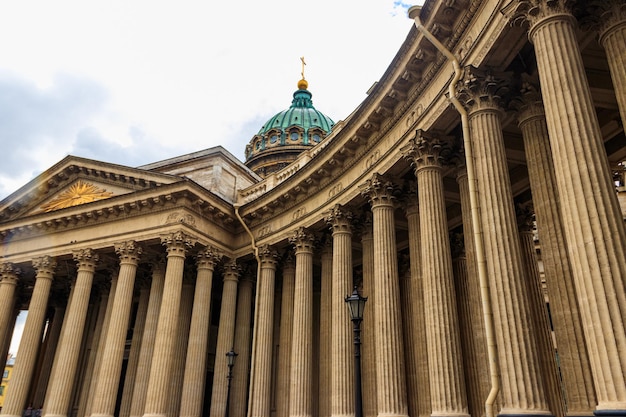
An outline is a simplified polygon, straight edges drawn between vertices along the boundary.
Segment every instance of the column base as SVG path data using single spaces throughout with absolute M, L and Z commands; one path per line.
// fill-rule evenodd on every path
M 497 414 L 497 417 L 554 417 L 554 415 L 547 411 L 546 412 L 542 412 L 538 412 L 518 413 L 501 413 Z
M 619 417 L 626 416 L 626 409 L 604 409 L 600 410 L 594 410 L 593 414 L 596 416 L 601 417 L 614 417 L 612 416 Z

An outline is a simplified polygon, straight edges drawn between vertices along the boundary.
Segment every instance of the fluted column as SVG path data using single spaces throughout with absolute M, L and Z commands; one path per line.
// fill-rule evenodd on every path
M 56 262 L 52 257 L 45 256 L 33 259 L 32 264 L 36 271 L 35 284 L 29 305 L 28 312 L 17 354 L 11 378 L 11 382 L 8 387 L 1 415 L 20 417 L 25 407 L 40 344 L 45 316 Z
M 337 417 L 350 415 L 355 413 L 354 393 L 354 376 L 352 326 L 350 319 L 349 312 L 344 300 L 347 295 L 352 293 L 352 248 L 351 213 L 337 205 L 326 215 L 326 221 L 330 224 L 333 238 L 333 246 L 331 306 L 331 417 Z
M 190 275 L 185 273 L 182 287 L 180 308 L 178 318 L 176 342 L 173 350 L 175 353 L 171 363 L 170 386 L 168 392 L 170 397 L 168 403 L 167 416 L 178 416 L 181 407 L 182 393 L 186 360 L 186 356 L 188 344 L 193 303 L 194 291 L 194 282 Z
M 589 2 L 592 9 L 593 17 L 597 27 L 599 35 L 599 42 L 605 50 L 613 83 L 614 89 L 621 115 L 622 126 L 626 126 L 626 55 L 624 52 L 624 46 L 626 43 L 626 4 L 621 0 L 597 0 L 599 1 Z
M 508 168 L 500 119 L 501 115 L 500 99 L 507 87 L 507 83 L 491 74 L 468 67 L 465 72 L 465 79 L 459 83 L 461 98 L 466 102 L 476 165 L 476 175 L 484 234 L 484 242 L 489 283 L 494 314 L 495 332 L 497 342 L 502 384 L 501 397 L 503 406 L 500 412 L 501 415 L 526 413 L 532 415 L 543 415 L 550 414 L 546 400 L 539 367 L 534 328 L 526 295 L 525 278 Z
M 293 320 L 295 277 L 296 270 L 293 255 L 290 250 L 283 264 L 281 299 L 281 306 L 279 344 L 279 356 L 281 359 L 278 364 L 277 383 L 277 396 L 276 413 L 277 417 L 286 417 L 289 415 L 291 364 L 292 338 L 293 332 Z
M 140 284 L 139 296 L 135 321 L 133 328 L 130 352 L 129 353 L 127 368 L 124 379 L 124 384 L 122 397 L 119 413 L 120 417 L 129 417 L 131 409 L 133 393 L 135 388 L 136 377 L 138 372 L 139 358 L 142 347 L 142 341 L 147 315 L 150 293 L 150 287 L 145 277 L 141 277 Z
M 363 321 L 361 325 L 362 337 L 363 342 L 361 346 L 363 364 L 362 368 L 363 406 L 363 413 L 365 417 L 373 417 L 377 416 L 376 392 L 377 388 L 376 380 L 375 353 L 375 343 L 376 338 L 375 329 L 375 317 L 374 308 L 365 308 L 363 314 Z M 371 212 L 367 212 L 361 226 L 362 259 L 363 271 L 363 275 L 362 296 L 367 297 L 369 306 L 375 305 L 374 282 L 374 252 L 372 222 L 372 216 Z
M 237 296 L 237 287 L 240 269 L 235 260 L 231 260 L 224 267 L 223 289 L 222 293 L 220 314 L 214 371 L 213 385 L 210 415 L 212 417 L 220 417 L 224 416 L 227 408 L 228 380 L 228 366 L 226 354 L 233 348 L 234 338 L 236 306 Z
M 76 373 L 87 313 L 95 269 L 99 256 L 91 249 L 75 250 L 73 256 L 77 264 L 77 275 L 72 292 L 72 297 L 65 316 L 65 321 L 59 343 L 46 396 L 44 411 L 44 416 L 55 417 L 67 416 L 69 411 L 73 384 Z
M 146 316 L 146 321 L 142 336 L 141 349 L 138 361 L 138 369 L 134 386 L 130 413 L 131 417 L 139 417 L 143 415 L 150 372 L 158 322 L 159 313 L 162 299 L 165 280 L 165 264 L 163 259 L 158 258 L 152 262 L 152 278 L 150 286 L 150 296 Z
M 531 208 L 524 206 L 517 206 L 518 222 L 523 259 L 527 278 L 527 290 L 532 318 L 535 324 L 538 353 L 548 403 L 555 417 L 563 417 L 565 404 L 557 362 L 556 352 L 552 337 L 546 302 L 543 291 L 536 253 L 533 228 L 534 214 Z
M 401 316 L 394 213 L 395 206 L 394 185 L 375 173 L 361 188 L 361 193 L 370 200 L 373 216 L 374 256 L 374 292 L 376 296 L 375 312 L 376 324 L 376 376 L 378 385 L 377 398 L 378 414 L 390 417 L 408 415 L 406 392 L 406 383 L 404 375 L 404 349 L 402 341 L 402 327 Z
M 523 137 L 530 184 L 532 192 L 546 283 L 559 358 L 560 370 L 566 398 L 568 415 L 591 415 L 596 403 L 591 371 L 585 343 L 575 289 L 574 280 L 565 241 L 563 219 L 560 213 L 560 206 L 543 104 L 539 92 L 530 84 L 525 84 L 522 101 L 518 118 Z
M 250 358 L 251 324 L 254 281 L 247 271 L 243 276 L 239 283 L 238 293 L 234 348 L 238 354 L 237 363 L 233 370 L 233 377 L 231 381 L 231 401 L 229 407 L 230 417 L 245 417 L 247 408 L 247 394 Z
M 409 411 L 409 415 L 422 417 L 430 416 L 432 411 L 429 376 L 428 348 L 427 344 L 423 281 L 421 269 L 421 251 L 422 243 L 421 239 L 419 205 L 416 189 L 410 191 L 405 211 L 408 223 L 409 244 L 410 278 L 407 283 L 408 294 L 402 294 L 403 300 L 403 312 L 406 318 L 403 322 L 406 326 L 403 331 L 407 336 L 405 340 L 405 356 L 410 357 L 407 361 L 407 388 Z
M 0 340 L 10 339 L 9 329 L 13 327 L 10 324 L 14 318 L 13 309 L 14 311 L 16 288 L 20 271 L 13 263 L 0 263 Z M 4 359 L 0 361 L 4 366 Z
M 331 354 L 332 320 L 331 304 L 332 294 L 332 279 L 333 257 L 332 247 L 330 239 L 326 236 L 326 241 L 321 254 L 321 289 L 320 312 L 320 361 L 319 365 L 320 381 L 319 406 L 319 413 L 320 417 L 330 417 L 331 413 L 331 384 L 332 362 Z
M 43 408 L 43 406 L 51 376 L 54 361 L 60 338 L 67 304 L 68 300 L 61 296 L 53 297 L 54 303 L 54 312 L 52 318 L 48 325 L 48 329 L 46 332 L 46 338 L 44 356 L 41 362 L 39 373 L 37 377 L 36 388 L 32 403 L 33 408 L 39 409 Z
M 122 371 L 124 347 L 131 310 L 134 285 L 137 268 L 142 249 L 134 240 L 115 244 L 115 249 L 120 258 L 120 266 L 116 290 L 114 296 L 109 324 L 104 341 L 105 344 L 96 384 L 91 412 L 92 417 L 112 417 L 114 412 L 120 377 Z
M 294 245 L 296 262 L 293 315 L 293 333 L 291 355 L 291 377 L 289 411 L 289 417 L 312 417 L 313 346 L 313 264 L 313 235 L 303 228 L 299 228 L 290 238 L 290 242 Z
M 474 240 L 474 226 L 471 213 L 469 183 L 466 169 L 463 164 L 458 170 L 456 179 L 459 186 L 459 193 L 461 201 L 463 235 L 462 250 L 459 256 L 457 273 L 455 273 L 457 281 L 457 296 L 459 307 L 459 317 L 461 321 L 461 333 L 465 363 L 469 412 L 474 417 L 481 417 L 485 415 L 485 401 L 489 394 L 490 389 L 489 360 L 486 347 L 487 345 L 482 303 L 480 291 L 480 285 Z
M 215 248 L 210 246 L 196 256 L 197 272 L 195 291 L 188 343 L 180 411 L 180 417 L 200 417 L 202 413 L 207 371 L 207 357 L 210 320 L 212 281 L 215 267 L 222 257 L 222 253 Z
M 106 299 L 101 300 L 105 305 L 104 320 L 98 324 L 99 329 L 97 338 L 94 338 L 93 345 L 95 352 L 93 363 L 93 367 L 90 371 L 88 378 L 89 389 L 86 393 L 84 407 L 84 409 L 79 408 L 80 415 L 91 416 L 91 411 L 93 407 L 95 392 L 98 384 L 100 371 L 105 350 L 107 345 L 106 343 L 107 335 L 110 324 L 119 274 L 119 269 L 112 268 L 108 271 L 110 274 L 110 281 L 109 290 Z
M 252 353 L 252 362 L 250 382 L 248 417 L 270 417 L 272 366 L 272 348 L 274 313 L 276 259 L 278 254 L 268 246 L 264 245 L 258 249 L 260 261 L 260 275 L 257 279 L 257 288 Z
M 530 21 L 529 37 L 534 45 L 559 195 L 565 235 L 575 280 L 576 289 L 598 402 L 596 413 L 626 415 L 626 311 L 623 307 L 626 303 L 626 233 L 608 165 L 607 157 L 575 31 L 574 19 L 562 1 L 539 3 L 527 17 Z
M 156 334 L 146 397 L 144 416 L 154 416 L 165 417 L 169 400 L 168 391 L 172 369 L 171 365 L 175 354 L 175 340 L 172 336 L 176 334 L 180 307 L 185 258 L 188 250 L 195 244 L 196 239 L 180 231 L 161 236 L 161 243 L 166 247 L 167 255 L 167 262 L 164 287 Z
M 443 164 L 442 150 L 443 145 L 437 136 L 418 130 L 416 135 L 402 151 L 415 164 L 418 187 L 418 195 L 420 211 L 420 229 L 422 273 L 427 334 L 429 373 L 431 391 L 432 413 L 436 415 L 467 416 L 467 405 L 460 347 L 460 340 L 450 245 L 449 241 L 442 172 Z

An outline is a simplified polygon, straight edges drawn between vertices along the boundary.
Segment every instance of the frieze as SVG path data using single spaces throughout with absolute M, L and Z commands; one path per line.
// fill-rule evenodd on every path
M 190 214 L 186 213 L 176 212 L 168 214 L 165 224 L 180 223 L 187 224 L 191 226 L 195 226 L 196 222 L 195 217 Z

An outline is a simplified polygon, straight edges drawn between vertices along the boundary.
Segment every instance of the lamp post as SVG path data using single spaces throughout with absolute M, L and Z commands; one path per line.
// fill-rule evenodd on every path
M 363 313 L 367 297 L 363 297 L 358 293 L 356 285 L 352 294 L 345 297 L 345 301 L 349 306 L 351 318 L 353 324 L 354 334 L 355 356 L 355 417 L 362 417 L 362 401 L 361 378 L 361 374 L 360 347 L 361 343 L 360 332 L 361 332 L 360 325 L 363 319 Z
M 227 391 L 226 406 L 225 413 L 225 417 L 229 417 L 230 395 L 231 388 L 232 372 L 234 365 L 235 359 L 238 354 L 234 350 L 234 348 L 230 348 L 232 349 L 226 353 L 228 369 L 227 380 L 228 380 Z

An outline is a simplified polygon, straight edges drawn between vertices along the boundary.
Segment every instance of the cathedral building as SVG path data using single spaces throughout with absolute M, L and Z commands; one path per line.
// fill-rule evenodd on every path
M 369 95 L 346 119 L 335 122 L 315 108 L 304 73 L 289 108 L 269 119 L 247 145 L 244 164 L 220 146 L 134 168 L 69 155 L 0 202 L 0 358 L 6 355 L 18 311 L 29 311 L 0 416 L 20 417 L 29 408 L 49 417 L 226 417 L 413 417 L 626 416 L 626 231 L 618 193 L 624 192 L 624 179 L 616 176 L 626 158 L 626 2 L 620 0 L 429 0 L 408 12 L 415 24 Z M 346 299 L 367 297 L 362 322 L 352 322 Z

